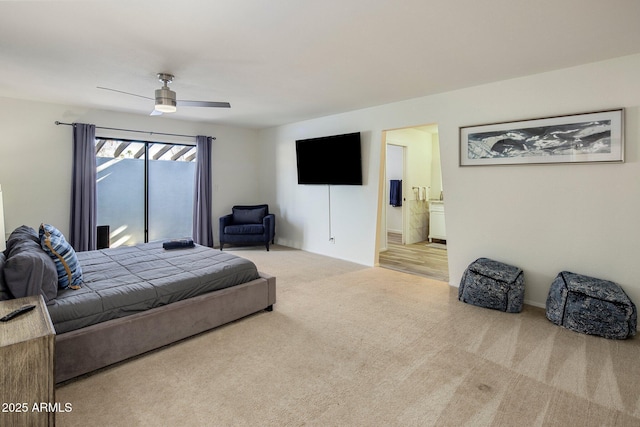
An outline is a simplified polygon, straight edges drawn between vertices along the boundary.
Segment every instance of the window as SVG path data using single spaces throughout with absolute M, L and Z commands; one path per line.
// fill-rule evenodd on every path
M 134 244 L 157 240 L 189 237 L 192 233 L 193 202 L 196 146 L 141 141 L 106 139 L 96 138 L 98 225 L 110 225 L 110 247 Z

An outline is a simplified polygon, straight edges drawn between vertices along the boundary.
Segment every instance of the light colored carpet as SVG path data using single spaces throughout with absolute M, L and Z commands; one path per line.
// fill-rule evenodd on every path
M 616 341 L 574 333 L 549 323 L 542 309 L 528 306 L 519 314 L 507 314 L 457 302 L 457 289 L 434 280 L 385 269 L 367 267 L 275 245 L 269 253 L 259 248 L 235 248 L 229 251 L 255 261 L 261 270 L 277 276 L 277 302 L 273 312 L 263 312 L 66 384 L 56 390 L 56 401 L 72 403 L 73 412 L 57 414 L 57 426 L 302 426 L 639 426 L 640 418 L 640 340 Z

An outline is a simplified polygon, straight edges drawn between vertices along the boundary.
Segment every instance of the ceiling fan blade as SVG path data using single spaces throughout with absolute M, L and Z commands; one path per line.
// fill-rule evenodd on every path
M 189 101 L 177 100 L 177 106 L 198 107 L 208 107 L 227 108 L 231 108 L 230 103 L 226 102 L 218 102 L 196 101 Z
M 107 90 L 124 94 L 138 97 L 151 100 L 154 100 L 154 98 L 152 98 L 140 95 L 122 91 L 110 88 L 102 87 L 98 86 L 97 88 L 100 89 Z

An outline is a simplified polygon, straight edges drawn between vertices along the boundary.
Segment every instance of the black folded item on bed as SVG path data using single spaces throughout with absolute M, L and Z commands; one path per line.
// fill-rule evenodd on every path
M 167 241 L 163 242 L 163 248 L 169 250 L 174 249 L 187 248 L 191 248 L 195 246 L 193 240 L 191 239 L 179 239 L 175 240 Z

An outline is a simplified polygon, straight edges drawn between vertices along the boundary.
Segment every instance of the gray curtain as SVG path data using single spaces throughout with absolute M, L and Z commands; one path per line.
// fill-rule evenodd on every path
M 70 232 L 69 242 L 76 251 L 96 250 L 97 245 L 97 210 L 96 187 L 96 165 L 95 142 L 95 125 L 89 124 L 73 123 L 73 159 Z
M 193 233 L 193 239 L 195 243 L 205 246 L 213 247 L 212 211 L 212 186 L 211 163 L 211 152 L 212 138 L 204 136 L 196 136 L 196 143 L 197 149 L 194 194 Z

